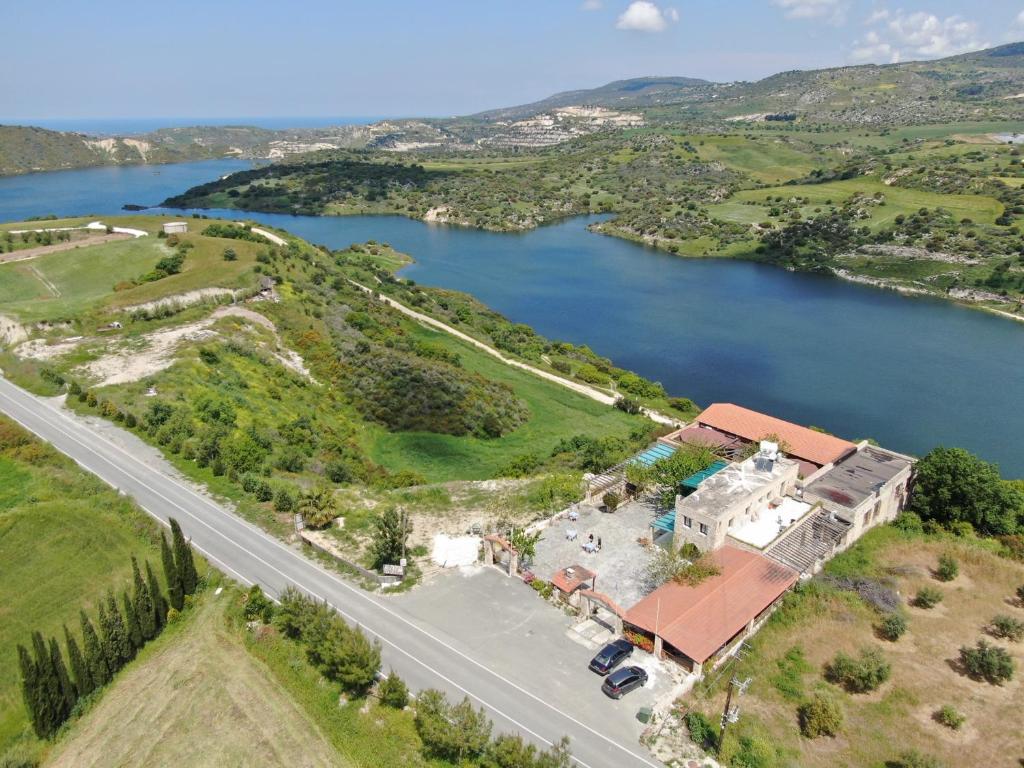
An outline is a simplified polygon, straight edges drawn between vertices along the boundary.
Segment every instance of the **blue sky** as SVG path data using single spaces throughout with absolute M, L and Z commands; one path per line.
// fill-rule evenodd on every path
M 686 75 L 720 81 L 759 78 L 781 70 L 937 57 L 1024 38 L 1024 0 L 902 0 L 384 0 L 214 0 L 153 3 L 139 0 L 2 0 L 0 26 L 5 32 L 0 56 L 0 117 L 8 121 L 38 118 L 428 115 L 462 114 L 534 100 L 556 92 L 642 75 Z

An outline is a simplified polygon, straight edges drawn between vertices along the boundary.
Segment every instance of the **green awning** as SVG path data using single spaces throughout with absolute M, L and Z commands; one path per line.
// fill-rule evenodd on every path
M 728 462 L 721 460 L 717 460 L 712 464 L 706 468 L 689 476 L 681 482 L 682 486 L 695 490 L 702 482 L 728 466 Z

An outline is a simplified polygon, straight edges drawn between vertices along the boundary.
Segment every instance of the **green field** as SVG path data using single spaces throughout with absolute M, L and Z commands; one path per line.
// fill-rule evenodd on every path
M 508 385 L 527 403 L 531 415 L 527 422 L 503 437 L 491 439 L 411 432 L 392 432 L 370 427 L 364 435 L 368 453 L 376 462 L 395 470 L 409 469 L 421 473 L 431 482 L 490 478 L 513 458 L 525 454 L 547 455 L 559 440 L 576 434 L 626 436 L 640 420 L 529 373 L 508 366 L 487 354 L 447 334 L 415 326 L 412 333 L 423 340 L 444 346 L 460 356 L 464 368 Z
M 0 580 L 0 754 L 21 737 L 33 741 L 21 697 L 15 645 L 29 642 L 30 632 L 36 629 L 63 640 L 62 623 L 78 633 L 78 612 L 82 607 L 94 614 L 95 602 L 110 589 L 121 590 L 130 580 L 130 555 L 151 559 L 159 572 L 159 550 L 154 545 L 157 525 L 129 501 L 46 446 L 27 438 L 20 428 L 0 416 L 0 561 L 3 565 L 3 576 Z

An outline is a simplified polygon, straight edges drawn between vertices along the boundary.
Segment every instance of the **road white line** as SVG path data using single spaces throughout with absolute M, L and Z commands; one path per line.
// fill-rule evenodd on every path
M 371 598 L 360 589 L 351 585 L 302 557 L 271 535 L 240 518 L 225 511 L 219 506 L 187 486 L 147 465 L 123 448 L 102 435 L 94 434 L 95 438 L 150 472 L 161 474 L 168 482 L 196 499 L 218 515 L 242 524 L 257 533 L 266 543 L 278 548 L 302 567 L 314 569 L 317 573 L 335 582 L 341 587 L 424 636 L 527 697 L 645 765 L 657 768 L 657 764 L 650 761 L 607 736 L 569 715 L 464 653 L 386 606 Z M 231 539 L 222 532 L 135 476 L 133 480 L 239 550 L 284 578 L 288 583 L 293 581 L 288 575 Z M 370 630 L 371 634 L 477 701 L 546 744 L 552 743 L 519 723 L 499 709 L 450 680 L 442 674 L 378 633 Z M 125 471 L 71 433 L 57 426 L 51 425 L 55 429 L 118 471 Z M 29 394 L 40 406 L 49 410 L 62 422 L 68 422 L 83 429 L 68 415 Z M 365 622 L 357 622 L 348 614 L 322 597 L 306 589 L 302 590 L 325 602 L 351 621 L 365 627 Z M 0 392 L 0 397 L 18 405 L 10 396 Z M 155 517 L 153 511 L 145 510 Z

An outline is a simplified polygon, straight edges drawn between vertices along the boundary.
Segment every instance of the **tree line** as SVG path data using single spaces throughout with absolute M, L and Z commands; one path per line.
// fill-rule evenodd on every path
M 185 607 L 186 597 L 195 593 L 198 585 L 198 577 L 191 548 L 176 520 L 171 518 L 171 543 L 161 531 L 161 559 L 167 587 L 166 595 L 162 592 L 155 571 L 147 559 L 142 570 L 136 558 L 132 556 L 132 585 L 123 589 L 119 602 L 112 589 L 98 603 L 96 625 L 83 608 L 80 612 L 81 642 L 65 625 L 63 629 L 67 658 L 56 637 L 45 640 L 41 632 L 35 631 L 31 634 L 30 650 L 20 643 L 17 648 L 24 701 L 35 733 L 41 738 L 52 738 L 81 702 L 110 682 L 117 673 Z

